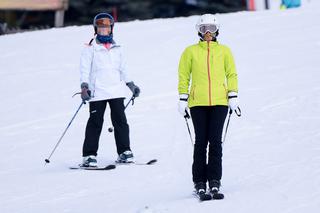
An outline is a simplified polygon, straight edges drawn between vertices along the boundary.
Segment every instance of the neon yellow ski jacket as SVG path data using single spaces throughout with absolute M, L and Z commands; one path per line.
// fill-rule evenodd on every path
M 214 42 L 198 41 L 200 43 L 187 47 L 184 51 L 181 57 L 179 65 L 179 79 L 178 88 L 179 94 L 189 94 L 188 103 L 189 107 L 198 106 L 228 105 L 228 92 L 233 91 L 238 93 L 238 83 L 236 70 L 234 60 L 231 51 L 227 46 Z M 192 81 L 190 91 L 189 93 L 190 80 Z

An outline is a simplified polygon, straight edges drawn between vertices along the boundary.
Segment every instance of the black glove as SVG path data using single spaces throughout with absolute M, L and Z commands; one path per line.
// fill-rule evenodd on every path
M 81 97 L 83 101 L 87 101 L 91 99 L 91 91 L 87 88 L 89 88 L 88 83 L 84 82 L 81 84 Z
M 132 92 L 134 97 L 138 97 L 140 93 L 140 88 L 133 83 L 135 82 L 130 81 L 132 82 L 127 82 L 126 84 Z

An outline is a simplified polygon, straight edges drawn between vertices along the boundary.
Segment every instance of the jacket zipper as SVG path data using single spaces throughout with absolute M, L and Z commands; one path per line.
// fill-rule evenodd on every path
M 207 56 L 207 70 L 208 74 L 209 90 L 209 103 L 210 107 L 212 105 L 211 94 L 211 84 L 210 69 L 210 52 L 209 43 L 208 41 L 208 44 L 207 53 L 208 51 Z

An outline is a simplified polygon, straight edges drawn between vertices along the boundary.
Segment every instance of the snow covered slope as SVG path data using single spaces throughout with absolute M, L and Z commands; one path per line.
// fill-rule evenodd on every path
M 194 26 L 198 17 L 163 19 L 118 23 L 115 28 L 115 40 L 125 47 L 129 69 L 136 84 L 141 87 L 141 95 L 127 111 L 133 150 L 137 160 L 142 161 L 157 157 L 158 163 L 153 166 L 121 166 L 111 171 L 74 171 L 67 168 L 80 162 L 84 131 L 88 115 L 88 105 L 82 108 L 48 165 L 44 166 L 44 160 L 50 153 L 80 103 L 80 97 L 70 98 L 74 93 L 79 91 L 79 76 L 78 69 L 80 53 L 84 43 L 88 42 L 92 35 L 92 26 L 71 27 L 18 34 L 0 37 L 0 89 L 1 93 L 0 118 L 0 209 L 0 213 L 33 212 L 98 212 L 126 213 L 147 212 L 166 213 L 190 212 L 285 213 L 318 212 L 320 207 L 320 135 L 319 131 L 320 115 L 319 81 L 320 53 L 320 4 L 314 1 L 309 5 L 299 9 L 283 11 L 248 12 L 218 15 L 221 25 L 220 42 L 229 46 L 234 53 L 239 77 L 239 93 L 243 117 L 232 117 L 224 149 L 224 168 L 222 190 L 226 196 L 225 200 L 200 203 L 192 196 L 193 185 L 191 178 L 192 148 L 184 120 L 177 112 L 177 69 L 180 56 L 185 47 L 198 41 Z M 117 158 L 113 136 L 106 131 L 110 124 L 109 111 L 107 111 L 99 150 L 98 161 L 101 165 L 112 163 Z

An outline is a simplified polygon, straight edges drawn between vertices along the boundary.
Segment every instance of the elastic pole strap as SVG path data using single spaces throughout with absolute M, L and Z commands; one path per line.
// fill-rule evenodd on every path
M 240 107 L 236 107 L 238 108 L 234 110 L 237 116 L 240 117 L 241 115 L 241 111 Z

